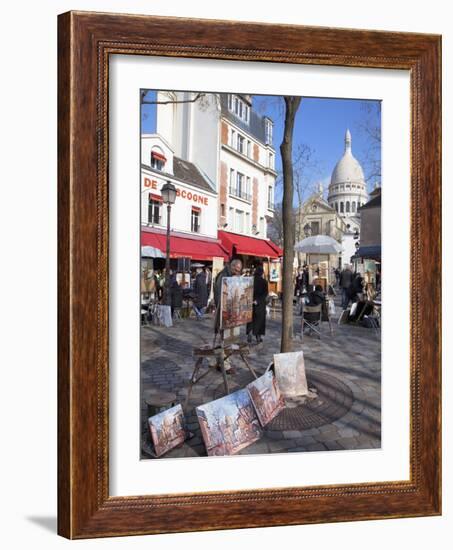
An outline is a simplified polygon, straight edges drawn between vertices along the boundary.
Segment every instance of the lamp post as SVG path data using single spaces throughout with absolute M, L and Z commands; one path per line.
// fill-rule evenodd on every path
M 170 278 L 169 274 L 170 270 L 170 230 L 171 208 L 172 204 L 174 204 L 176 199 L 176 188 L 169 180 L 161 187 L 161 194 L 163 203 L 167 205 L 167 221 L 166 244 L 165 278 L 164 287 L 163 303 L 166 305 L 170 305 L 170 295 L 169 288 Z
M 308 223 L 306 223 L 303 228 L 305 238 L 307 238 L 310 236 L 311 236 L 312 231 L 311 230 L 311 225 Z M 306 264 L 310 264 L 310 260 L 309 255 L 307 252 L 305 255 L 305 262 Z

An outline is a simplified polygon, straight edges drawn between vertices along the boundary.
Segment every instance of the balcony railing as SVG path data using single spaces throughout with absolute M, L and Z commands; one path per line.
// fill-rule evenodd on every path
M 229 189 L 229 194 L 233 196 L 244 200 L 250 203 L 252 199 L 251 195 L 242 190 L 238 189 L 234 186 L 230 186 Z

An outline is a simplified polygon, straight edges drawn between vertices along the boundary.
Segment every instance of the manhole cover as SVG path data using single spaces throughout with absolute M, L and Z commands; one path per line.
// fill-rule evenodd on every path
M 287 407 L 274 419 L 266 426 L 270 430 L 303 430 L 318 427 L 329 424 L 345 415 L 351 407 L 353 402 L 353 394 L 350 388 L 336 377 L 323 373 L 312 373 L 307 377 L 309 387 L 317 390 L 317 397 L 313 399 L 308 399 L 302 404 L 295 406 Z

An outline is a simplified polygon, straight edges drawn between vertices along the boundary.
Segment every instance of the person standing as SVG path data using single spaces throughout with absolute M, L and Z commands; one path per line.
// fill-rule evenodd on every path
M 339 286 L 340 276 L 340 270 L 337 268 L 335 268 L 334 272 L 336 284 L 336 286 Z
M 200 270 L 196 274 L 193 288 L 194 294 L 193 308 L 196 314 L 197 321 L 198 320 L 202 319 L 207 305 L 208 297 L 207 287 L 206 280 L 206 275 L 204 271 Z
M 353 275 L 349 265 L 345 265 L 345 266 L 340 275 L 340 279 L 339 284 L 342 291 L 342 303 L 341 305 L 342 309 L 346 309 L 348 307 L 350 299 L 350 292 L 352 284 L 353 279 Z
M 268 294 L 268 283 L 264 276 L 264 271 L 262 266 L 258 266 L 255 271 L 254 277 L 253 294 L 253 315 L 252 322 L 247 324 L 247 339 L 250 344 L 252 339 L 252 333 L 256 338 L 257 343 L 263 342 L 261 337 L 265 335 L 266 319 L 266 301 Z
M 294 294 L 297 298 L 298 297 L 302 294 L 303 290 L 304 282 L 304 270 L 301 268 L 299 268 L 295 281 L 295 287 Z

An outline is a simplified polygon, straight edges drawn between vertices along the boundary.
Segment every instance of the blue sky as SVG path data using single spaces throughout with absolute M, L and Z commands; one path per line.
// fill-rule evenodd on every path
M 303 178 L 307 192 L 315 189 L 321 181 L 326 192 L 330 180 L 330 176 L 337 162 L 344 153 L 344 135 L 348 127 L 352 135 L 352 152 L 362 165 L 366 178 L 371 170 L 369 165 L 370 151 L 372 144 L 366 131 L 367 126 L 381 128 L 380 101 L 353 99 L 317 98 L 303 97 L 297 113 L 294 134 L 294 157 L 301 145 L 307 146 L 310 151 L 310 161 L 303 171 Z M 274 122 L 273 144 L 276 150 L 276 169 L 281 171 L 281 161 L 279 147 L 283 136 L 284 116 L 284 102 L 281 96 L 262 96 L 254 95 L 252 107 L 262 115 L 269 116 Z M 144 105 L 142 111 L 142 132 L 151 133 L 155 131 L 156 123 L 155 106 Z M 374 149 L 374 156 L 380 163 L 380 147 Z M 369 190 L 373 188 L 377 178 L 375 177 L 368 182 Z M 147 93 L 147 100 L 155 99 L 155 92 Z M 281 190 L 276 191 L 276 202 L 281 199 Z

